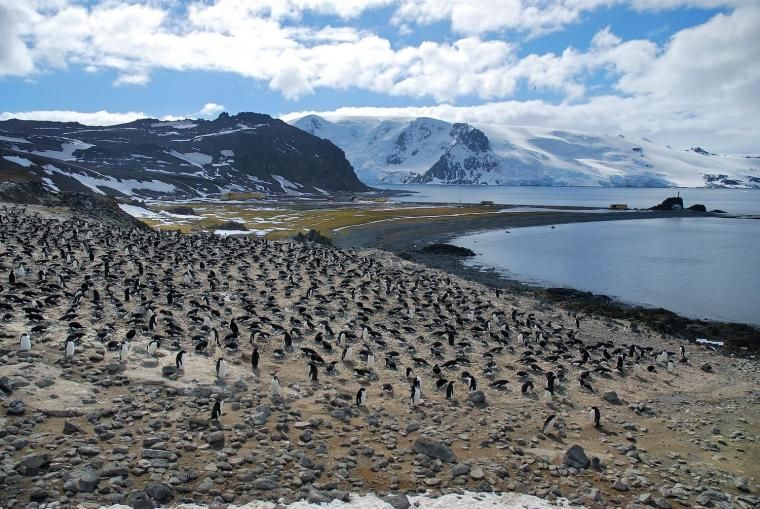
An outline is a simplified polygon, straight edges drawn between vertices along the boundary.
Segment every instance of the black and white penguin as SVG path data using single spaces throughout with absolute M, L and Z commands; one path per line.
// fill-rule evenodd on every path
M 351 345 L 346 345 L 343 350 L 342 354 L 341 355 L 341 360 L 345 362 L 346 361 L 350 360 L 351 357 L 353 352 L 353 349 Z
M 220 420 L 222 414 L 223 406 L 223 400 L 221 399 L 217 399 L 214 404 L 212 408 L 211 417 L 212 420 Z
M 556 416 L 554 413 L 545 419 L 542 430 L 543 434 L 546 435 L 551 433 L 555 424 L 556 420 Z
M 374 352 L 370 351 L 367 356 L 367 369 L 372 370 L 374 370 L 375 364 L 375 357 Z
M 73 339 L 67 339 L 65 343 L 65 357 L 70 359 L 74 357 L 76 347 L 75 343 Z
M 421 391 L 415 380 L 415 383 L 411 385 L 411 389 L 410 400 L 411 406 L 416 406 L 420 403 L 421 397 Z
M 216 365 L 216 376 L 219 378 L 223 378 L 226 376 L 227 372 L 227 366 L 226 362 L 223 357 L 222 359 L 221 357 L 217 360 Z
M 438 364 L 435 364 L 433 368 L 433 373 L 437 375 L 439 375 L 441 374 L 441 370 Z
M 258 368 L 259 361 L 260 359 L 260 355 L 258 349 L 258 347 L 254 347 L 251 357 L 251 365 L 254 370 Z
M 590 416 L 591 422 L 594 428 L 596 428 L 600 426 L 600 411 L 598 407 L 593 405 L 590 409 Z
M 20 338 L 19 342 L 19 346 L 21 351 L 30 351 L 31 349 L 31 339 L 29 334 L 27 333 L 23 333 Z
M 229 326 L 230 330 L 234 337 L 237 337 L 239 333 L 239 328 L 233 317 L 230 322 Z
M 160 341 L 153 339 L 148 344 L 146 348 L 148 354 L 151 355 L 155 355 L 160 345 Z
M 475 377 L 471 375 L 470 375 L 465 378 L 465 380 L 468 386 L 468 390 L 471 392 L 477 390 L 477 383 Z
M 356 405 L 359 406 L 366 406 L 366 402 L 367 396 L 366 390 L 363 386 L 362 388 L 360 388 L 356 395 Z
M 527 394 L 531 392 L 534 387 L 533 383 L 529 380 L 525 382 L 524 382 L 521 388 L 522 395 L 523 394 Z
M 184 356 L 187 352 L 185 350 L 181 350 L 176 356 L 175 360 L 176 368 L 176 369 L 181 370 L 185 369 L 184 368 Z
M 308 375 L 310 380 L 313 381 L 318 381 L 318 370 L 317 366 L 313 363 L 309 363 L 309 368 Z
M 128 341 L 122 341 L 120 346 L 119 353 L 119 357 L 121 362 L 127 362 L 128 356 L 129 356 L 130 346 Z
M 282 389 L 280 385 L 278 376 L 276 375 L 272 375 L 272 379 L 270 385 L 270 397 L 278 396 L 282 396 Z
M 450 399 L 453 397 L 454 391 L 454 381 L 450 381 L 447 385 L 446 390 L 446 399 Z
M 412 368 L 408 367 L 407 367 L 405 372 L 405 376 L 408 380 L 412 378 L 413 374 L 413 372 Z

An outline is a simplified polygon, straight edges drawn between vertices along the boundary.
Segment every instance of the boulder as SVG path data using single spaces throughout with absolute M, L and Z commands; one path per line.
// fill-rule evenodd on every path
M 568 449 L 564 455 L 563 462 L 570 467 L 579 468 L 587 468 L 590 462 L 583 448 L 579 445 L 575 444 Z
M 179 215 L 193 216 L 197 215 L 193 208 L 188 206 L 179 206 L 168 209 L 168 212 Z
M 407 495 L 401 494 L 395 495 L 388 495 L 381 498 L 384 502 L 390 505 L 395 509 L 409 509 L 410 503 Z
M 63 434 L 68 435 L 70 435 L 76 433 L 84 433 L 83 429 L 77 425 L 68 420 L 64 422 Z
M 23 471 L 28 475 L 35 473 L 50 463 L 50 459 L 48 453 L 42 454 L 30 454 L 22 458 L 16 466 L 17 470 Z
M 420 437 L 413 443 L 412 450 L 417 453 L 425 455 L 432 458 L 441 460 L 448 463 L 455 463 L 458 461 L 450 448 L 442 442 L 433 440 L 425 437 Z
M 221 449 L 225 443 L 225 439 L 223 431 L 214 431 L 205 436 L 205 440 L 211 447 Z
M 78 476 L 78 483 L 79 491 L 83 493 L 88 493 L 94 491 L 98 484 L 100 479 L 98 474 L 93 470 L 89 468 L 83 469 Z
M 476 390 L 469 393 L 467 399 L 471 402 L 477 404 L 486 404 L 486 397 L 482 390 Z
M 700 369 L 705 372 L 709 373 L 713 372 L 713 369 L 712 367 L 709 363 L 705 363 L 700 366 Z
M 172 489 L 168 486 L 164 484 L 160 483 L 153 483 L 146 486 L 144 492 L 151 498 L 157 502 L 162 506 L 173 500 L 174 496 Z
M 695 204 L 689 207 L 688 206 L 688 210 L 696 212 L 707 212 L 705 205 L 699 204 Z
M 648 210 L 666 211 L 683 209 L 683 199 L 679 197 L 668 197 L 663 202 L 658 205 L 652 207 Z
M 622 402 L 619 397 L 615 391 L 607 391 L 602 396 L 604 400 L 614 405 L 620 405 L 623 403 Z
M 156 506 L 148 495 L 144 491 L 140 491 L 133 494 L 130 501 L 130 506 L 134 509 L 154 509 Z

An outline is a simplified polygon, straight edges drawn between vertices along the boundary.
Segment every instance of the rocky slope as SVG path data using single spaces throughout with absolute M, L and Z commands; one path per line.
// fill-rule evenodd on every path
M 567 130 L 481 124 L 453 124 L 428 118 L 381 120 L 374 118 L 347 118 L 329 121 L 314 114 L 294 121 L 294 125 L 312 134 L 328 139 L 343 149 L 362 180 L 369 183 L 530 185 L 546 186 L 681 187 L 760 187 L 760 159 L 753 157 L 727 156 L 711 153 L 698 147 L 685 151 L 659 146 L 646 139 L 630 139 L 620 136 L 602 136 Z
M 473 491 L 518 492 L 600 508 L 757 507 L 760 416 L 757 360 L 725 357 L 701 345 L 675 341 L 629 321 L 581 315 L 580 327 L 568 313 L 534 298 L 493 290 L 371 250 L 357 253 L 318 246 L 116 228 L 36 206 L 5 208 L 0 215 L 0 301 L 3 325 L 0 331 L 0 497 L 3 507 L 97 507 L 116 503 L 143 509 L 189 502 L 214 506 L 264 499 L 286 503 L 306 498 L 313 503 L 350 498 L 349 492 L 393 494 L 393 507 L 406 507 L 406 494 L 429 490 L 433 494 Z M 419 375 L 422 401 L 410 405 L 410 383 Z M 452 398 L 435 385 L 443 378 L 455 382 Z M 588 420 L 591 405 L 600 408 L 602 422 L 596 427 Z M 221 419 L 211 419 L 212 406 L 224 400 Z M 545 392 L 549 371 L 556 375 L 551 398 Z M 279 375 L 281 393 L 271 393 L 272 373 Z M 368 392 L 364 406 L 353 398 L 361 386 Z M 30 334 L 30 350 L 19 348 L 24 333 Z M 214 371 L 221 357 L 227 361 L 226 374 Z M 466 376 L 477 379 L 477 389 L 468 390 Z M 555 415 L 553 429 L 544 429 L 545 418 Z M 317 380 L 309 379 L 309 363 L 317 367 Z M 682 362 L 678 347 L 685 344 L 687 361 Z M 673 367 L 655 357 L 664 351 Z M 65 341 L 72 341 L 72 355 L 66 355 Z M 178 370 L 176 355 L 187 351 Z M 260 356 L 252 367 L 254 346 Z M 591 388 L 579 387 L 581 376 Z
M 119 196 L 160 197 L 170 196 L 197 197 L 232 191 L 254 191 L 294 195 L 311 193 L 324 194 L 334 191 L 363 191 L 368 189 L 357 178 L 341 150 L 328 141 L 310 135 L 268 115 L 243 113 L 233 116 L 224 113 L 214 120 L 191 120 L 172 122 L 144 119 L 118 126 L 96 127 L 70 123 L 11 120 L 0 122 L 0 172 L 15 180 L 26 178 L 41 181 L 49 190 L 82 191 Z

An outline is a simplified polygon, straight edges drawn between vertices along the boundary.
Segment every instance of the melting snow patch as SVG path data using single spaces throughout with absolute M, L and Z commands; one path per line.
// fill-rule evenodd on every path
M 46 188 L 54 192 L 60 192 L 60 190 L 50 178 L 46 177 L 41 177 L 41 179 L 44 183 Z
M 34 163 L 28 159 L 16 156 L 3 156 L 3 158 L 11 162 L 15 163 L 24 167 L 29 167 L 34 165 Z
M 123 204 L 119 204 L 119 208 L 130 215 L 137 218 L 144 218 L 159 219 L 160 215 L 145 208 L 137 206 Z
M 234 155 L 235 155 L 233 150 L 221 150 L 221 155 L 227 157 L 234 157 Z
M 42 151 L 33 151 L 32 154 L 53 159 L 65 161 L 73 160 L 77 159 L 72 154 L 77 150 L 86 150 L 94 146 L 94 145 L 77 140 L 70 140 L 66 143 L 62 143 L 62 149 L 59 151 L 48 150 Z
M 171 121 L 169 122 L 162 122 L 154 123 L 149 127 L 158 127 L 162 128 L 169 127 L 177 129 L 188 129 L 196 127 L 198 125 L 191 122 L 183 121 Z
M 303 186 L 299 184 L 291 182 L 283 177 L 276 175 L 272 174 L 272 176 L 280 185 L 284 192 L 288 195 L 292 195 L 296 196 L 304 194 L 298 191 L 298 188 Z
M 169 150 L 168 154 L 185 161 L 191 164 L 200 168 L 203 168 L 203 165 L 209 164 L 213 161 L 213 157 L 209 155 L 199 152 L 181 153 L 173 150 Z
M 712 345 L 723 346 L 725 342 L 719 341 L 712 341 L 705 338 L 697 338 L 695 343 L 702 344 L 707 344 Z

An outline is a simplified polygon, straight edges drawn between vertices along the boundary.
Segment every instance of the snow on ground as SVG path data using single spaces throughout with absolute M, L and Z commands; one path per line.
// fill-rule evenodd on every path
M 27 139 L 23 138 L 13 137 L 1 136 L 0 134 L 0 141 L 3 141 L 15 143 L 30 143 Z
M 118 191 L 126 195 L 133 195 L 135 190 L 148 190 L 167 193 L 171 193 L 177 190 L 174 185 L 159 181 L 143 181 L 132 179 L 119 179 L 102 175 L 98 178 L 91 175 L 65 172 L 51 164 L 47 164 L 42 168 L 50 175 L 58 173 L 75 179 L 98 194 L 105 194 L 99 187 L 107 187 Z
M 3 158 L 11 162 L 15 163 L 24 167 L 29 167 L 34 165 L 35 164 L 31 161 L 25 158 L 16 156 L 3 156 Z
M 124 204 L 119 204 L 119 208 L 130 215 L 136 218 L 144 218 L 159 219 L 161 218 L 159 214 L 142 207 Z
M 62 143 L 62 147 L 60 151 L 49 150 L 41 151 L 32 151 L 31 153 L 38 156 L 65 161 L 77 160 L 72 154 L 77 150 L 86 150 L 94 146 L 94 145 L 83 142 L 79 140 L 69 140 L 68 142 Z
M 151 124 L 150 127 L 158 127 L 163 128 L 168 127 L 178 129 L 188 129 L 196 127 L 198 125 L 191 122 L 185 121 L 171 121 L 169 122 L 160 122 Z
M 198 152 L 183 153 L 172 150 L 165 152 L 170 155 L 185 161 L 191 164 L 200 168 L 203 168 L 203 165 L 209 164 L 213 161 L 213 157 L 210 155 Z
M 60 192 L 60 190 L 50 178 L 46 177 L 41 177 L 41 179 L 45 185 L 46 188 L 54 192 Z
M 461 495 L 455 494 L 449 494 L 434 498 L 422 495 L 408 497 L 412 506 L 424 509 L 553 509 L 577 507 L 571 506 L 565 501 L 560 501 L 553 503 L 537 497 L 514 493 L 481 493 L 465 492 Z M 228 509 L 273 509 L 278 506 L 288 509 L 392 509 L 392 506 L 373 495 L 358 496 L 354 495 L 349 502 L 334 500 L 328 504 L 312 504 L 306 501 L 299 501 L 285 506 L 272 503 L 255 501 L 241 506 L 230 505 Z M 191 504 L 174 505 L 174 509 L 206 509 L 206 506 Z M 131 509 L 127 505 L 112 505 L 100 509 Z
M 234 157 L 234 155 L 235 155 L 233 150 L 226 150 L 226 149 L 220 151 L 221 155 L 227 157 Z
M 281 176 L 272 174 L 272 176 L 280 185 L 284 192 L 288 195 L 295 196 L 299 196 L 304 194 L 297 189 L 304 186 L 292 182 Z

